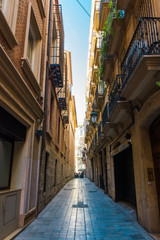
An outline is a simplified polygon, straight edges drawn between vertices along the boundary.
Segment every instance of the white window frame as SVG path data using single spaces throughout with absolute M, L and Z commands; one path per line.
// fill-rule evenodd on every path
M 18 12 L 19 0 L 0 0 L 0 7 L 2 12 L 5 17 L 8 24 L 11 29 L 12 33 L 15 34 L 16 28 L 17 18 Z
M 6 41 L 11 49 L 18 45 L 18 44 L 15 37 L 16 28 L 17 18 L 18 12 L 19 0 L 0 0 L 0 29 Z
M 26 35 L 24 49 L 24 54 L 22 60 L 22 67 L 24 71 L 30 80 L 34 87 L 38 89 L 36 85 L 40 83 L 40 74 L 41 64 L 42 44 L 42 38 L 36 18 L 34 12 L 31 2 L 29 2 L 28 10 L 28 14 L 26 28 Z M 33 38 L 34 38 L 33 48 L 32 59 L 32 63 L 30 60 L 28 56 L 28 52 L 29 34 L 31 32 Z

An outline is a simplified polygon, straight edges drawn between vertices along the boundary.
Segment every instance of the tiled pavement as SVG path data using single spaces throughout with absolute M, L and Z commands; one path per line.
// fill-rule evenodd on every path
M 31 223 L 22 233 L 15 238 L 17 240 L 60 240 L 64 239 L 77 240 L 89 240 L 93 239 L 104 240 L 151 240 L 152 238 L 142 229 L 133 216 L 129 214 L 125 208 L 114 202 L 91 182 L 87 179 L 74 179 L 65 185 L 64 187 L 56 196 L 39 215 L 36 220 Z

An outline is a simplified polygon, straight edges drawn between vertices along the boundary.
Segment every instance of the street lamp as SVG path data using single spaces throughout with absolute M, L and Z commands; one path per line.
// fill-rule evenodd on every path
M 90 113 L 91 118 L 91 122 L 95 125 L 97 121 L 97 113 L 93 110 L 91 114 Z

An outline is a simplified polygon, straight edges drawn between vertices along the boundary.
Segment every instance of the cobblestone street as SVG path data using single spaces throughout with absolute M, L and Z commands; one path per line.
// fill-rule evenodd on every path
M 15 238 L 17 240 L 35 240 L 46 239 L 50 240 L 59 239 L 57 240 L 66 239 L 74 239 L 81 240 L 89 239 L 124 240 L 150 240 L 152 239 L 140 226 L 136 221 L 134 217 L 130 215 L 124 207 L 115 203 L 91 182 L 87 179 L 74 179 L 65 185 L 64 187 L 39 215 L 37 219 L 30 224 L 20 235 Z

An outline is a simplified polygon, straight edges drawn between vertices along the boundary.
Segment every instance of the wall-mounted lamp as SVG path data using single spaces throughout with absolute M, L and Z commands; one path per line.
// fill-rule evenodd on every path
M 128 144 L 131 144 L 131 134 L 127 133 L 125 136 L 126 139 Z
M 37 119 L 37 123 L 36 136 L 38 137 L 42 136 L 42 130 L 41 123 L 41 119 Z
M 93 110 L 91 114 L 90 113 L 91 119 L 91 123 L 94 125 L 96 125 L 97 119 L 97 113 Z

